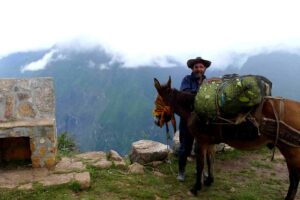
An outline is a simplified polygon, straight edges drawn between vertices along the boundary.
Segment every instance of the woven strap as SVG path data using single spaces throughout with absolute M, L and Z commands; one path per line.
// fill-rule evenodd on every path
M 281 121 L 282 120 L 284 116 L 283 117 L 284 111 L 284 103 L 283 101 L 284 99 L 280 97 L 281 98 L 277 97 L 276 99 L 279 99 L 280 103 L 279 101 L 279 113 L 276 111 L 273 99 L 271 98 L 269 98 L 275 118 L 276 122 L 276 135 L 274 143 L 275 146 L 273 150 L 273 154 L 271 160 L 273 161 L 274 159 L 276 147 L 275 149 L 276 145 L 277 146 L 279 138 L 280 127 Z

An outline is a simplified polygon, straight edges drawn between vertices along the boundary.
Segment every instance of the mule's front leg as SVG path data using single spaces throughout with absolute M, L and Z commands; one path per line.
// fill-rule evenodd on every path
M 290 183 L 288 192 L 286 198 L 285 196 L 285 200 L 294 200 L 296 196 L 297 191 L 299 183 L 299 174 L 297 170 L 297 169 L 294 168 L 288 164 L 287 164 L 289 172 L 289 179 Z
M 202 177 L 204 169 L 204 164 L 205 152 L 200 146 L 199 151 L 199 152 L 196 156 L 196 171 L 197 169 L 196 177 L 196 181 L 192 189 L 190 190 L 192 194 L 196 196 L 198 191 L 202 189 Z

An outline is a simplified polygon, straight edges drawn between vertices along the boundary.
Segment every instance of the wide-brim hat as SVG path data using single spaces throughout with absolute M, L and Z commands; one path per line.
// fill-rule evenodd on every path
M 210 67 L 211 63 L 212 62 L 207 60 L 200 58 L 202 57 L 197 57 L 194 59 L 189 59 L 187 62 L 187 66 L 192 69 L 194 65 L 198 63 L 202 63 L 206 68 Z

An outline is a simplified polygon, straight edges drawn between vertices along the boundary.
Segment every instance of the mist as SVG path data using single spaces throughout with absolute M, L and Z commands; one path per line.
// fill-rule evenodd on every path
M 1 1 L 0 6 L 0 20 L 1 28 L 0 45 L 0 55 L 3 56 L 13 52 L 55 47 L 56 46 L 82 50 L 101 45 L 106 51 L 111 53 L 127 67 L 135 67 L 155 64 L 159 66 L 172 66 L 180 64 L 185 66 L 187 59 L 198 56 L 211 60 L 215 69 L 220 69 L 230 65 L 242 66 L 248 57 L 261 53 L 283 50 L 298 53 L 300 45 L 300 29 L 297 25 L 300 14 L 298 10 L 300 2 L 294 1 L 240 1 L 230 0 L 225 2 L 215 1 L 198 1 L 194 0 L 186 1 L 138 1 L 134 0 L 120 1 L 115 0 L 109 1 L 47 1 L 41 1 L 31 0 L 24 2 L 14 0 L 10 1 Z

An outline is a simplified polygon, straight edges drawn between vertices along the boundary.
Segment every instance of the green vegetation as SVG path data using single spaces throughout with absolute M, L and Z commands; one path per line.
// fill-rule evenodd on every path
M 198 197 L 194 197 L 189 194 L 189 190 L 194 183 L 195 169 L 195 165 L 194 161 L 188 162 L 187 169 L 187 178 L 185 182 L 181 183 L 176 180 L 177 164 L 177 158 L 171 157 L 169 163 L 164 163 L 158 167 L 146 166 L 145 174 L 141 175 L 128 174 L 126 169 L 121 169 L 114 167 L 103 170 L 96 169 L 92 167 L 88 167 L 88 171 L 90 172 L 92 181 L 90 189 L 82 191 L 77 183 L 53 187 L 44 188 L 37 185 L 34 190 L 30 191 L 0 190 L 1 195 L 0 200 L 21 200 L 25 199 L 38 200 L 46 200 L 55 198 L 60 199 L 137 199 L 195 199 L 232 200 L 263 200 L 267 199 L 280 200 L 284 197 L 288 187 L 287 176 L 287 171 L 278 171 L 277 165 L 284 166 L 283 160 L 277 160 L 277 162 L 270 162 L 270 151 L 265 150 L 250 152 L 242 152 L 234 150 L 217 155 L 215 174 L 215 182 L 210 188 L 206 187 L 199 193 Z M 153 171 L 159 171 L 163 176 L 154 175 Z
M 62 132 L 64 133 L 59 134 L 58 139 L 58 146 L 59 154 L 66 156 L 69 155 L 73 154 L 77 152 L 78 152 L 77 146 L 74 138 L 71 134 L 67 132 Z

